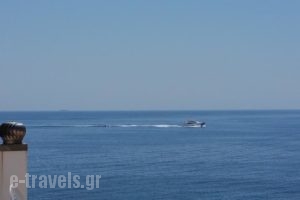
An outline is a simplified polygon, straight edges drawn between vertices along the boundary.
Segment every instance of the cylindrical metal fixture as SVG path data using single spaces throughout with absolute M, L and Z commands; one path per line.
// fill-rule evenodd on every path
M 5 145 L 22 144 L 22 141 L 26 133 L 26 128 L 22 123 L 12 122 L 4 122 L 0 127 L 0 137 L 2 138 L 4 146 Z

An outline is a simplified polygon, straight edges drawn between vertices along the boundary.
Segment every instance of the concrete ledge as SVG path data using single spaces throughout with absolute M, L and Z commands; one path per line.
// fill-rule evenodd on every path
M 2 145 L 4 144 L 0 145 L 0 152 L 5 151 L 27 151 L 28 149 L 28 145 L 26 144 L 20 144 L 6 145 Z

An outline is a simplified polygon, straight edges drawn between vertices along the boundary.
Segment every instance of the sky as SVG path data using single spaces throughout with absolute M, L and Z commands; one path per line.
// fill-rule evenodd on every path
M 47 110 L 215 110 L 254 109 L 300 109 L 300 0 L 253 0 L 249 1 L 233 0 L 163 0 L 139 1 L 135 0 L 103 1 L 97 0 L 81 1 L 77 0 L 43 1 L 2 0 L 0 4 L 0 111 Z

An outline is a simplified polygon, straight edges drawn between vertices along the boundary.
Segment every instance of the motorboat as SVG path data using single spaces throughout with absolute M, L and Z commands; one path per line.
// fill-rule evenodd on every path
M 198 128 L 204 128 L 206 127 L 206 123 L 204 122 L 192 120 L 187 120 L 189 121 L 185 121 L 183 125 L 183 127 L 187 127 Z

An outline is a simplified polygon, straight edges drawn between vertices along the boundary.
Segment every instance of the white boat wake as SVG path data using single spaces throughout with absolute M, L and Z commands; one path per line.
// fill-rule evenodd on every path
M 100 128 L 139 128 L 137 127 L 144 128 L 177 128 L 194 127 L 203 128 L 206 126 L 204 125 L 200 125 L 202 126 L 196 125 L 192 125 L 188 126 L 185 124 L 180 124 L 182 125 L 176 124 L 86 124 L 68 125 L 57 125 L 54 124 L 50 125 L 29 125 L 26 127 L 33 128 L 76 128 L 89 128 L 93 127 Z

